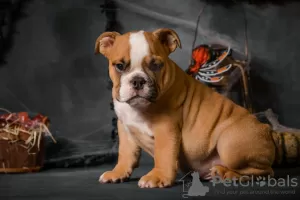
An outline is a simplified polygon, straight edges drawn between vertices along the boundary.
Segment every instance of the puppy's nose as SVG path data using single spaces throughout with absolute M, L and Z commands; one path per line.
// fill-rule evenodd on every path
M 143 89 L 144 85 L 145 85 L 146 81 L 143 77 L 137 76 L 135 78 L 134 76 L 132 80 L 131 81 L 132 86 L 135 90 L 139 90 Z

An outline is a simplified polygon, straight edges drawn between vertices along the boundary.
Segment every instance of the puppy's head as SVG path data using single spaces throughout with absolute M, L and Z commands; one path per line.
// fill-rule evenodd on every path
M 113 84 L 113 90 L 112 95 L 115 100 L 126 103 L 133 107 L 144 108 L 155 102 L 164 91 L 164 87 L 166 87 L 169 78 L 167 73 L 170 69 L 170 62 L 168 57 L 177 47 L 181 48 L 180 40 L 177 34 L 172 29 L 159 29 L 153 32 L 143 32 L 145 31 L 130 32 L 122 35 L 116 32 L 106 32 L 102 34 L 97 38 L 95 46 L 95 53 L 102 53 L 109 61 L 109 74 Z

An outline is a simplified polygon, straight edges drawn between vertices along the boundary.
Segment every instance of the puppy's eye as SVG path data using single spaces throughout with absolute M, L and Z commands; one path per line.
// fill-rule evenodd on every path
M 125 65 L 121 63 L 119 63 L 115 65 L 116 70 L 120 72 L 124 71 L 125 67 Z
M 158 60 L 152 59 L 149 65 L 149 69 L 152 71 L 157 72 L 158 71 L 163 67 L 164 63 L 162 61 Z

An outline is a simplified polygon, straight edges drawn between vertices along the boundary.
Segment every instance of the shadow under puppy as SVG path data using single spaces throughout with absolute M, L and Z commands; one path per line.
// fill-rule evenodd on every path
M 115 111 L 118 117 L 119 149 L 118 161 L 115 168 L 102 174 L 99 181 L 103 183 L 121 182 L 130 177 L 134 168 L 138 166 L 141 148 L 154 157 L 154 168 L 139 180 L 138 185 L 142 188 L 166 187 L 174 184 L 178 169 L 184 172 L 197 171 L 202 179 L 210 179 L 216 176 L 223 178 L 245 178 L 245 176 L 273 176 L 273 165 L 285 162 L 299 162 L 299 135 L 273 132 L 269 125 L 260 123 L 255 116 L 251 114 L 245 109 L 188 75 L 169 58 L 169 54 L 173 52 L 177 47 L 181 47 L 181 42 L 176 32 L 170 29 L 161 28 L 152 32 L 134 31 L 122 35 L 116 32 L 105 32 L 97 38 L 95 46 L 95 53 L 102 53 L 109 60 L 109 75 L 113 83 L 112 95 Z

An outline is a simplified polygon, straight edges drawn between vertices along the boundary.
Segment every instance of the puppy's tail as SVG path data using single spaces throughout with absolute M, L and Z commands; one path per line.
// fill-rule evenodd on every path
M 300 163 L 300 134 L 298 133 L 282 132 L 278 132 L 272 131 L 272 135 L 276 148 L 276 152 L 274 165 L 287 165 L 285 164 L 292 165 L 299 165 Z

